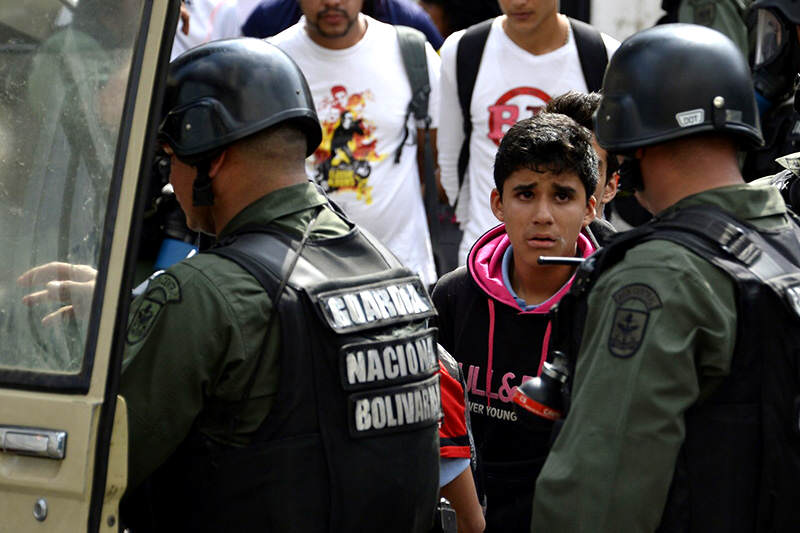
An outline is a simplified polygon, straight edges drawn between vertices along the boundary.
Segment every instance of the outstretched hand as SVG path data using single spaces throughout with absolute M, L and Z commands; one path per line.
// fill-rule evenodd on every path
M 86 265 L 77 265 L 61 262 L 52 262 L 32 268 L 21 275 L 16 281 L 20 286 L 32 289 L 43 286 L 43 289 L 24 295 L 22 302 L 30 306 L 45 302 L 59 302 L 65 305 L 46 315 L 42 318 L 42 324 L 48 324 L 57 320 L 69 317 L 88 318 L 97 275 L 97 271 L 93 267 Z

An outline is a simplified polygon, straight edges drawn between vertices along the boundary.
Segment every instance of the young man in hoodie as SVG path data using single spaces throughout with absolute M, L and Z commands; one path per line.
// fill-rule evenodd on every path
M 494 169 L 495 188 L 490 195 L 491 210 L 501 223 L 478 239 L 468 255 L 467 265 L 444 276 L 436 285 L 432 296 L 438 311 L 440 344 L 457 358 L 465 373 L 479 463 L 478 480 L 485 492 L 487 505 L 487 531 L 529 531 L 531 504 L 536 479 L 549 449 L 550 425 L 543 422 L 539 428 L 521 424 L 517 419 L 511 400 L 516 386 L 540 373 L 550 333 L 548 312 L 571 286 L 575 267 L 570 265 L 538 265 L 539 256 L 588 257 L 595 248 L 581 232 L 595 217 L 596 200 L 593 196 L 598 179 L 598 161 L 589 132 L 570 118 L 556 113 L 543 113 L 515 124 L 504 137 L 496 155 Z

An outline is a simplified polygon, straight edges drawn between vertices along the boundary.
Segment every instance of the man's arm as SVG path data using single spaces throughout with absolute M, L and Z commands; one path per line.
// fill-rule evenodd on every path
M 456 478 L 441 488 L 440 494 L 449 500 L 456 513 L 458 532 L 475 533 L 485 531 L 485 520 L 482 508 L 479 502 L 471 468 L 467 467 Z
M 585 333 L 577 361 L 571 410 L 538 479 L 534 499 L 532 531 L 654 531 L 660 520 L 679 451 L 685 435 L 684 411 L 696 402 L 705 384 L 728 373 L 736 325 L 733 284 L 722 272 L 679 246 L 660 240 L 630 250 L 624 262 L 602 276 L 590 295 Z
M 443 418 L 439 429 L 441 462 L 440 471 L 440 494 L 448 499 L 456 512 L 458 531 L 475 532 L 483 531 L 485 527 L 485 520 L 473 477 L 472 461 L 475 453 L 467 406 L 464 377 L 455 359 L 440 346 L 438 352 L 439 356 L 441 400 Z
M 126 398 L 129 424 L 129 488 L 135 488 L 165 461 L 186 437 L 204 405 L 205 397 L 216 383 L 216 377 L 227 354 L 241 348 L 241 333 L 231 324 L 224 300 L 200 273 L 181 263 L 151 281 L 147 291 L 132 303 L 126 338 L 126 350 L 119 393 Z

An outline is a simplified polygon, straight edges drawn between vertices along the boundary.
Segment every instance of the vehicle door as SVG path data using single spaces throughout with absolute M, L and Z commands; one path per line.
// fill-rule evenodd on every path
M 127 431 L 124 402 L 117 394 L 135 251 L 131 230 L 143 210 L 163 78 L 178 17 L 179 0 L 29 0 L 0 2 L 0 532 L 53 531 L 118 531 L 118 502 L 125 489 L 127 470 Z

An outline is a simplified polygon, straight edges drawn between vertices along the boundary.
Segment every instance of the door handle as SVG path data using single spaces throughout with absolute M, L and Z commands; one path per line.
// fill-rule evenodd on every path
M 61 460 L 65 457 L 67 435 L 66 431 L 10 426 L 0 426 L 0 451 L 38 457 Z

